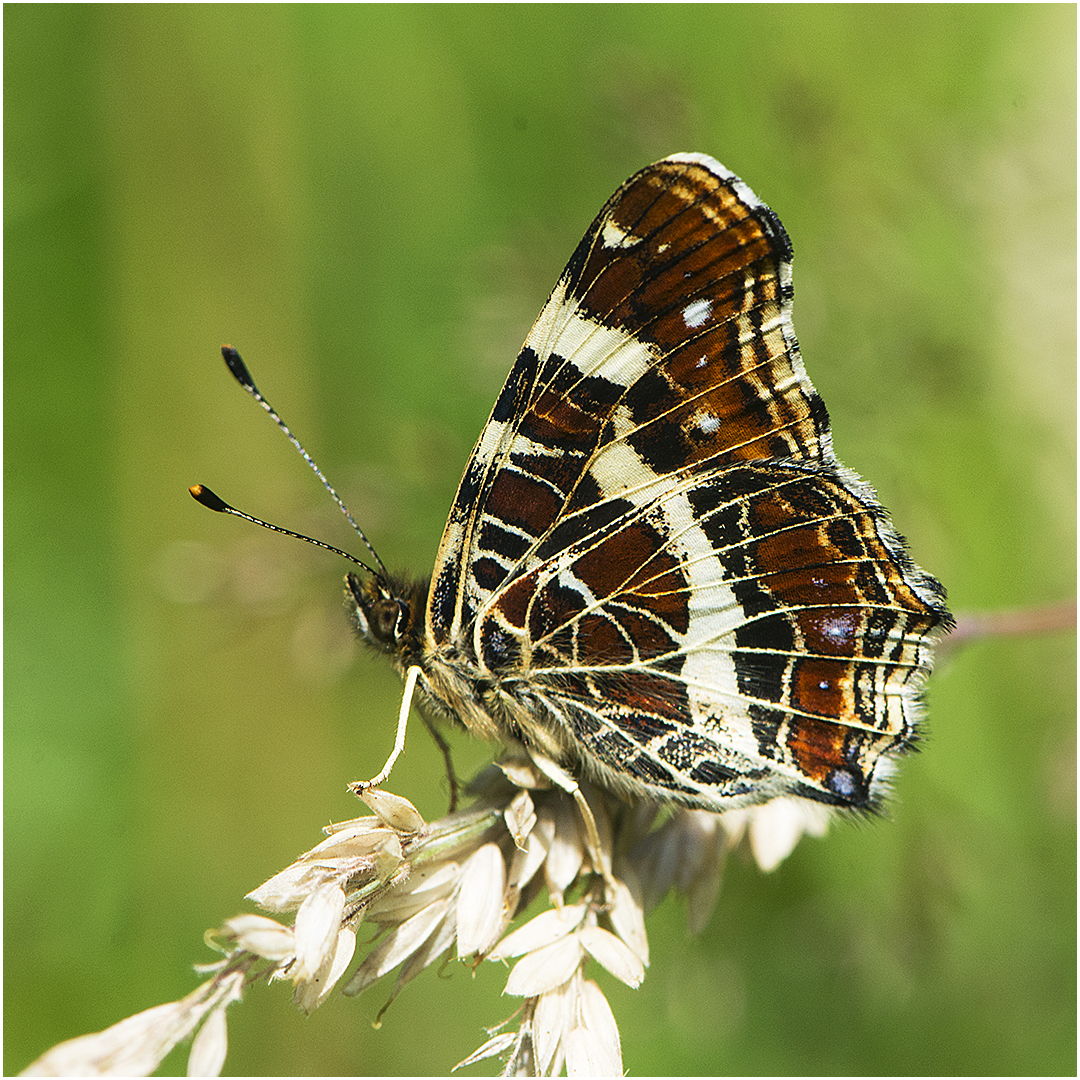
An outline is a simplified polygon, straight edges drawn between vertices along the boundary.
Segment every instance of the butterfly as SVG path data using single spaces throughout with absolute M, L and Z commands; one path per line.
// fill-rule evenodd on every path
M 723 812 L 790 794 L 841 807 L 868 808 L 880 802 L 893 759 L 914 744 L 921 716 L 920 692 L 931 669 L 935 632 L 950 625 L 943 586 L 915 564 L 871 487 L 835 458 L 825 406 L 806 373 L 792 324 L 792 246 L 778 217 L 735 175 L 707 155 L 678 153 L 636 172 L 610 198 L 581 240 L 525 342 L 465 468 L 429 579 L 400 580 L 381 569 L 347 576 L 347 600 L 360 635 L 409 678 L 397 750 L 412 689 L 423 711 L 488 740 L 517 739 L 533 752 L 623 795 Z
M 427 722 L 445 719 L 486 740 L 519 741 L 545 773 L 571 791 L 584 776 L 621 795 L 723 812 L 789 795 L 856 810 L 879 805 L 896 758 L 915 744 L 936 636 L 952 625 L 941 584 L 915 564 L 871 487 L 834 456 L 827 410 L 806 374 L 792 323 L 792 245 L 778 217 L 736 176 L 708 155 L 676 153 L 634 174 L 610 198 L 581 240 L 526 340 L 463 473 L 428 580 L 391 576 L 329 482 L 256 387 L 235 348 L 222 348 L 231 372 L 281 427 L 323 482 L 374 557 L 374 568 L 322 541 L 298 537 L 348 557 L 364 571 L 347 575 L 347 604 L 362 640 L 389 657 L 406 679 L 394 750 L 376 778 L 350 786 L 358 793 L 383 782 L 404 745 L 407 716 L 415 697 Z M 204 505 L 298 536 L 237 511 L 200 484 L 190 491 Z

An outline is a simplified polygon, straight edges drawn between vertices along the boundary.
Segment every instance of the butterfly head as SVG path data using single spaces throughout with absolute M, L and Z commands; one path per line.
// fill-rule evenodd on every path
M 421 644 L 427 587 L 425 583 L 390 579 L 374 573 L 363 575 L 348 573 L 347 578 L 346 604 L 357 630 L 364 641 L 378 651 L 390 654 L 404 662 L 418 653 Z

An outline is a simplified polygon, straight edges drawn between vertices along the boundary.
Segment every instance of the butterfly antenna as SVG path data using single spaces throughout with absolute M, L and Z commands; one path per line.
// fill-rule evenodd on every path
M 211 490 L 203 485 L 197 484 L 189 487 L 189 492 L 196 501 L 211 510 L 232 515 L 282 534 L 304 541 L 342 556 L 370 573 L 376 573 L 372 568 L 347 552 L 324 542 L 272 524 L 240 511 L 225 502 Z
M 300 442 L 256 386 L 238 351 L 230 345 L 223 345 L 221 352 L 229 370 L 242 387 L 257 401 L 282 431 L 312 469 L 345 516 L 354 530 L 373 557 L 379 569 L 377 576 L 387 577 L 387 571 L 380 557 L 334 488 Z M 220 506 L 205 502 L 196 494 L 194 486 L 191 490 L 194 497 L 205 505 L 220 512 L 227 512 L 272 529 L 310 542 L 341 554 L 346 554 L 329 545 L 258 520 L 236 510 L 213 495 Z M 351 556 L 345 556 L 371 572 L 376 573 L 370 567 Z M 209 490 L 197 485 L 204 492 Z

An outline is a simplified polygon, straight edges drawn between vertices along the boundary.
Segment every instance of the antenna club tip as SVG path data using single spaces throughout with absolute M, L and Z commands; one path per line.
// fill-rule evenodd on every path
M 196 484 L 189 487 L 189 492 L 195 500 L 205 507 L 218 512 L 226 512 L 229 508 L 227 504 L 208 488 L 200 484 Z
M 227 344 L 221 347 L 222 356 L 232 374 L 242 386 L 250 390 L 254 390 L 255 386 L 251 376 L 237 349 Z

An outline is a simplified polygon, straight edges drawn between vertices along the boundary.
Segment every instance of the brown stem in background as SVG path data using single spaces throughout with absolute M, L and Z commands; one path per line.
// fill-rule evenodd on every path
M 937 652 L 939 658 L 948 656 L 961 646 L 980 638 L 991 636 L 1013 636 L 1039 634 L 1068 629 L 1075 629 L 1077 620 L 1077 604 L 1074 600 L 1008 611 L 977 613 L 964 613 L 957 615 L 955 629 L 939 644 Z

